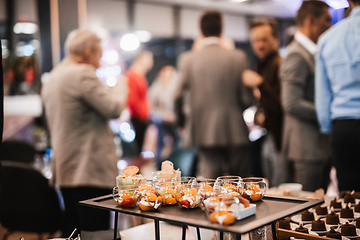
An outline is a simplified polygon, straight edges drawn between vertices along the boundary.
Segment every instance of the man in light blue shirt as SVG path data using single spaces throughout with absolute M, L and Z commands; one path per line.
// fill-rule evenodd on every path
M 315 91 L 315 102 L 318 120 L 323 133 L 332 133 L 332 144 L 340 191 L 345 190 L 353 190 L 360 191 L 359 171 L 360 167 L 360 0 L 350 0 L 349 3 L 352 11 L 349 17 L 343 20 L 322 35 L 319 41 L 319 51 L 316 58 Z

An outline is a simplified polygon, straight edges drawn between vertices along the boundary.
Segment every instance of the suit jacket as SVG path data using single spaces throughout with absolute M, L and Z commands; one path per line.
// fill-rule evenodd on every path
M 211 44 L 197 51 L 186 53 L 186 57 L 179 67 L 179 82 L 176 94 L 176 102 L 180 103 L 188 89 L 190 93 L 190 101 L 191 117 L 190 121 L 191 129 L 191 142 L 196 146 L 206 147 L 223 146 L 231 146 L 248 144 L 248 129 L 243 119 L 242 113 L 251 103 L 251 92 L 246 89 L 242 82 L 242 74 L 247 65 L 246 55 L 241 50 L 227 50 L 216 44 Z
M 118 174 L 117 163 L 118 159 L 113 139 L 113 134 L 109 126 L 109 119 L 119 117 L 121 110 L 126 106 L 126 94 L 119 94 L 116 88 L 110 89 L 105 87 L 96 76 L 94 67 L 86 64 L 78 64 L 69 59 L 65 59 L 50 72 L 49 81 L 44 84 L 42 91 L 42 96 L 45 107 L 46 115 L 50 132 L 52 149 L 54 158 L 52 162 L 53 178 L 56 185 L 63 187 L 69 187 L 86 186 L 110 188 L 115 185 L 115 179 Z
M 320 134 L 320 130 L 317 121 L 314 100 L 314 73 L 315 61 L 314 56 L 309 53 L 301 44 L 295 40 L 288 46 L 288 55 L 282 63 L 280 69 L 280 75 L 282 87 L 282 102 L 285 114 L 283 145 L 282 149 L 286 158 L 295 161 L 313 161 L 326 160 L 329 155 L 329 142 L 327 136 Z

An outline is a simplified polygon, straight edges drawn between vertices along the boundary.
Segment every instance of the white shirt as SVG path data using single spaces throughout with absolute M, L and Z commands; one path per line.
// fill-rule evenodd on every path
M 317 55 L 316 54 L 318 50 L 317 44 L 315 43 L 302 33 L 300 31 L 296 31 L 295 35 L 294 36 L 295 40 L 301 44 L 307 51 L 313 55 Z

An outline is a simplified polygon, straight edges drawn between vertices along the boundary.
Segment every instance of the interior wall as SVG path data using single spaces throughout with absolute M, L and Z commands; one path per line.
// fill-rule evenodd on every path
M 129 27 L 127 6 L 126 2 L 119 1 L 105 0 L 87 0 L 87 16 L 88 26 L 93 29 L 100 28 L 107 28 L 111 32 L 117 32 L 128 31 Z
M 248 41 L 249 36 L 248 35 L 248 25 L 246 17 L 242 16 L 226 15 L 224 15 L 224 36 L 232 39 L 236 41 L 243 42 Z
M 71 0 L 59 0 L 58 2 L 59 10 L 59 14 L 60 36 L 61 60 L 64 56 L 64 44 L 66 39 L 68 35 L 71 31 L 76 29 L 79 27 L 78 22 L 78 10 L 77 1 Z
M 0 0 L 0 21 L 6 21 L 7 17 L 6 11 L 6 7 L 5 0 Z
M 15 5 L 15 22 L 20 21 L 37 22 L 36 9 L 36 4 L 35 0 L 16 0 Z
M 195 39 L 199 34 L 199 20 L 201 16 L 202 12 L 203 11 L 190 9 L 182 8 L 180 11 L 180 34 L 182 38 L 186 38 Z
M 173 37 L 175 33 L 174 29 L 173 8 L 169 6 L 151 5 L 150 4 L 136 3 L 135 5 L 134 24 L 136 30 L 144 30 L 149 31 L 153 35 L 159 37 Z
M 150 32 L 153 37 L 164 38 L 171 38 L 175 36 L 174 19 L 173 15 L 174 11 L 173 7 L 169 5 L 164 5 L 141 3 L 135 3 L 134 8 L 134 26 L 136 30 L 145 30 Z M 127 3 L 124 1 L 102 0 L 87 0 L 88 26 L 93 29 L 100 28 L 105 28 L 112 32 L 117 32 L 121 33 L 129 31 L 129 24 Z M 199 20 L 203 11 L 199 9 L 192 9 L 184 7 L 180 7 L 180 38 L 195 39 L 199 34 Z M 248 30 L 246 16 L 237 15 L 224 14 L 224 36 L 235 40 L 236 41 L 247 41 L 248 37 Z

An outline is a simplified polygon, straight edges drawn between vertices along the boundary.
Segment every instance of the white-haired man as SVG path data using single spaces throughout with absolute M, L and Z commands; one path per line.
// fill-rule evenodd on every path
M 111 89 L 104 86 L 97 77 L 95 71 L 99 67 L 102 54 L 101 40 L 93 32 L 86 30 L 77 30 L 69 34 L 65 45 L 67 57 L 50 72 L 50 80 L 44 84 L 41 95 L 44 102 L 54 157 L 52 162 L 53 182 L 60 187 L 64 200 L 65 206 L 63 236 L 68 237 L 75 227 L 81 230 L 93 231 L 98 230 L 105 230 L 109 228 L 109 214 L 105 211 L 80 207 L 77 203 L 82 200 L 110 193 L 118 172 L 116 165 L 117 159 L 113 135 L 108 123 L 109 119 L 117 118 L 126 105 L 127 93 L 127 88 L 119 83 Z

